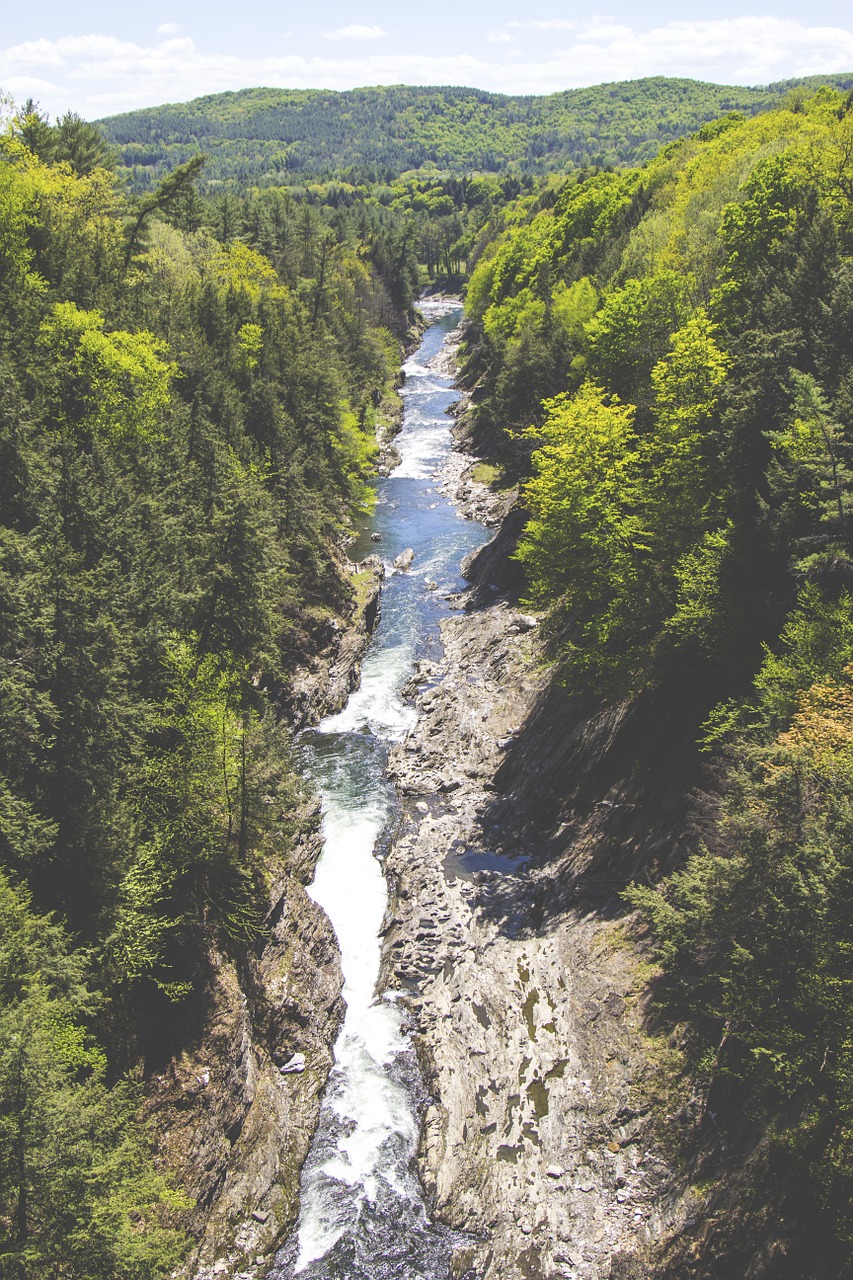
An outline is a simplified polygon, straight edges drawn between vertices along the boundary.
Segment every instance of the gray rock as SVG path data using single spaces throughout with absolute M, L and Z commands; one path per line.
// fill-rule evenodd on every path
M 394 561 L 394 567 L 400 571 L 405 571 L 409 569 L 415 558 L 415 551 L 411 548 L 407 548 L 397 556 Z
M 304 1053 L 300 1052 L 296 1052 L 292 1056 L 280 1069 L 281 1074 L 294 1074 L 304 1072 L 306 1067 L 306 1061 Z

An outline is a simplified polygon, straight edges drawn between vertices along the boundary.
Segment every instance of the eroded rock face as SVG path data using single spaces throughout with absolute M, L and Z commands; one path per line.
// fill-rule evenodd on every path
M 384 564 L 379 554 L 372 554 L 358 564 L 346 562 L 343 572 L 356 581 L 356 598 L 348 615 L 329 614 L 322 622 L 312 642 L 306 646 L 310 654 L 291 672 L 287 688 L 280 691 L 279 700 L 283 716 L 294 731 L 315 724 L 324 716 L 340 710 L 359 681 L 362 661 L 367 644 L 378 621 L 382 583 L 384 578 Z
M 387 861 L 394 898 L 387 925 L 384 972 L 388 983 L 415 990 L 404 998 L 417 1024 L 416 1043 L 435 1102 L 427 1113 L 421 1151 L 423 1178 L 437 1214 L 456 1227 L 483 1233 L 487 1242 L 470 1250 L 465 1263 L 482 1280 L 564 1275 L 609 1276 L 612 1257 L 638 1257 L 665 1225 L 659 1189 L 664 1163 L 648 1146 L 634 1096 L 647 1068 L 637 1041 L 638 1023 L 631 958 L 612 942 L 612 926 L 593 912 L 570 910 L 550 919 L 531 860 L 536 851 L 501 841 L 492 781 L 506 749 L 534 704 L 543 678 L 535 658 L 536 633 L 529 618 L 503 602 L 479 614 L 454 617 L 444 624 L 445 662 L 422 671 L 418 725 L 392 758 L 392 770 L 405 805 L 404 825 Z
M 668 1166 L 651 1141 L 643 1085 L 650 1071 L 641 1034 L 634 955 L 615 940 L 612 912 L 600 909 L 601 896 L 566 891 L 596 860 L 624 796 L 571 813 L 547 811 L 560 778 L 526 794 L 526 727 L 540 719 L 549 684 L 536 617 L 518 608 L 512 597 L 517 578 L 500 576 L 501 555 L 480 551 L 476 589 L 457 603 L 467 607 L 443 623 L 444 660 L 422 664 L 409 690 L 420 715 L 414 730 L 392 753 L 391 768 L 404 812 L 387 864 L 392 895 L 386 922 L 383 980 L 403 991 L 432 1104 L 427 1110 L 420 1152 L 422 1177 L 437 1216 L 478 1237 L 456 1260 L 456 1272 L 482 1280 L 548 1280 L 645 1275 L 649 1246 L 682 1220 L 686 1203 L 671 1194 Z M 564 712 L 537 741 L 543 773 L 571 747 L 573 767 L 594 770 L 616 750 L 627 714 L 620 707 L 597 719 L 565 700 Z M 477 516 L 489 505 L 489 497 L 454 459 L 447 479 Z M 512 495 L 490 498 L 501 520 L 512 512 Z M 536 838 L 544 820 L 549 825 L 547 843 Z
M 188 1035 L 182 1052 L 146 1082 L 147 1109 L 157 1133 L 160 1160 L 196 1204 L 184 1223 L 198 1244 L 182 1273 L 189 1280 L 224 1280 L 264 1275 L 278 1245 L 296 1222 L 300 1172 L 317 1124 L 320 1097 L 333 1062 L 332 1050 L 344 1013 L 338 944 L 328 917 L 306 893 L 322 843 L 317 829 L 303 836 L 282 863 L 269 869 L 272 877 L 265 941 L 260 954 L 244 953 L 238 965 L 220 952 L 210 955 L 207 990 L 198 993 L 198 1030 Z M 383 564 L 378 554 L 349 569 L 359 580 L 356 604 L 348 617 L 329 619 L 327 642 L 294 677 L 288 699 L 282 699 L 290 723 L 298 728 L 340 708 L 357 683 L 364 651 L 378 617 Z
M 343 1015 L 338 947 L 330 922 L 295 877 L 281 870 L 271 901 L 268 939 L 259 957 L 249 958 L 239 974 L 233 962 L 220 954 L 214 955 L 207 1010 L 202 1034 L 148 1084 L 148 1110 L 158 1129 L 160 1157 L 197 1204 L 187 1224 L 199 1243 L 183 1273 L 201 1280 L 262 1274 L 277 1242 L 297 1218 L 300 1170 L 317 1123 L 320 1096 L 332 1064 L 332 1047 Z M 320 843 L 312 836 L 316 849 L 301 851 L 306 862 L 315 856 Z M 302 1070 L 283 1070 L 296 1059 Z

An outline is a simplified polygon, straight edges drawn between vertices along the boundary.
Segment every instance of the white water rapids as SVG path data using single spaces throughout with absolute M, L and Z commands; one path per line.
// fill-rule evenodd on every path
M 404 425 L 396 444 L 403 460 L 392 475 L 378 484 L 376 513 L 356 552 L 362 555 L 378 549 L 389 564 L 406 546 L 415 549 L 415 561 L 409 573 L 390 573 L 383 590 L 380 622 L 366 657 L 360 685 L 342 712 L 326 719 L 302 741 L 306 767 L 322 795 L 324 847 L 310 892 L 332 920 L 341 948 L 346 1016 L 335 1050 L 335 1062 L 323 1102 L 319 1129 L 302 1174 L 300 1217 L 293 1237 L 281 1252 L 270 1275 L 279 1280 L 446 1280 L 454 1235 L 428 1219 L 414 1165 L 422 1091 L 413 1054 L 392 992 L 377 993 L 381 948 L 380 930 L 388 897 L 380 860 L 394 821 L 396 800 L 383 775 L 389 745 L 402 739 L 416 717 L 400 696 L 417 656 L 436 649 L 438 621 L 447 604 L 443 597 L 461 586 L 458 567 L 463 555 L 484 541 L 483 527 L 459 519 L 450 502 L 435 489 L 435 475 L 451 446 L 448 409 L 458 396 L 432 365 L 459 317 L 458 305 L 434 304 L 428 317 L 432 322 L 416 355 L 405 364 Z M 378 548 L 370 540 L 371 532 L 380 534 Z

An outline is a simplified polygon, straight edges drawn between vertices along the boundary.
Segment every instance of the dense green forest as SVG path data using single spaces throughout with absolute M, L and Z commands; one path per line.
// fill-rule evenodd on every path
M 152 1166 L 133 1070 L 146 1068 L 167 1027 L 180 1032 L 214 946 L 231 955 L 255 944 L 268 903 L 267 884 L 298 834 L 301 788 L 276 705 L 293 669 L 353 607 L 357 588 L 339 548 L 368 505 L 377 420 L 389 410 L 416 272 L 405 237 L 363 219 L 359 229 L 323 208 L 294 205 L 283 192 L 226 210 L 205 207 L 192 188 L 201 161 L 181 166 L 140 200 L 123 196 L 97 129 L 69 115 L 54 126 L 28 107 L 0 139 L 0 1046 L 0 1276 L 152 1279 L 170 1272 L 185 1245 L 175 1222 L 186 1202 Z
M 797 95 L 826 81 L 840 88 L 850 88 L 853 76 L 834 76 L 782 82 L 763 88 L 727 86 L 660 77 L 569 90 L 542 97 L 501 95 L 468 88 L 395 86 L 362 88 L 344 92 L 258 88 L 208 96 L 186 103 L 136 111 L 102 121 L 109 140 L 118 147 L 122 174 L 128 177 L 134 190 L 142 190 L 200 150 L 210 155 L 206 181 L 212 186 L 276 186 L 337 178 L 353 185 L 390 182 L 410 170 L 446 171 L 455 176 L 480 172 L 548 175 L 591 164 L 602 166 L 642 163 L 653 158 L 663 144 L 697 130 L 702 124 L 735 110 L 751 115 L 769 108 L 789 92 Z
M 167 1276 L 183 1252 L 181 1192 L 153 1167 L 137 1081 L 163 1028 L 179 1026 L 215 946 L 233 955 L 257 942 L 272 868 L 288 859 L 305 799 L 278 711 L 291 671 L 352 606 L 356 588 L 339 548 L 370 502 L 376 427 L 392 409 L 391 391 L 414 294 L 425 279 L 469 277 L 463 371 L 469 428 L 521 494 L 528 521 L 518 549 L 560 681 L 610 704 L 653 693 L 687 708 L 714 780 L 713 820 L 681 869 L 630 891 L 658 967 L 653 1000 L 708 1111 L 724 1088 L 771 1137 L 767 1154 L 844 1238 L 853 1241 L 853 975 L 853 93 L 789 84 L 745 91 L 661 79 L 517 100 L 466 90 L 371 89 L 342 94 L 248 90 L 106 121 L 106 134 L 69 114 L 53 125 L 30 103 L 0 140 L 0 1277 L 129 1278 Z
M 851 1163 L 853 1130 L 853 524 L 853 97 L 826 89 L 750 120 L 731 115 L 668 147 L 646 168 L 573 175 L 561 188 L 506 206 L 504 230 L 481 256 L 467 291 L 471 329 L 464 376 L 474 395 L 470 421 L 510 477 L 520 479 L 528 520 L 518 549 L 534 603 L 548 610 L 551 651 L 563 682 L 612 702 L 652 690 L 690 709 L 722 795 L 704 845 L 673 875 L 629 894 L 648 922 L 660 975 L 654 990 L 660 1015 L 675 1029 L 708 1115 L 727 1088 L 771 1134 L 768 1160 L 829 1215 L 839 1236 L 853 1242 Z

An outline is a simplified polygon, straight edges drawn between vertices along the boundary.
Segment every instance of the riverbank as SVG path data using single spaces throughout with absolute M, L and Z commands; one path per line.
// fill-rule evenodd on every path
M 497 537 L 473 558 L 471 589 L 456 600 L 457 613 L 442 623 L 442 659 L 423 663 L 408 690 L 419 719 L 405 740 L 391 753 L 390 772 L 401 798 L 402 820 L 385 865 L 392 896 L 385 924 L 383 982 L 403 994 L 431 1102 L 426 1114 L 420 1152 L 421 1175 L 437 1217 L 479 1237 L 455 1259 L 455 1274 L 486 1280 L 640 1277 L 650 1246 L 671 1234 L 691 1206 L 675 1189 L 666 1161 L 653 1143 L 649 1094 L 654 1082 L 639 995 L 636 958 L 613 919 L 613 893 L 568 893 L 582 867 L 592 867 L 622 800 L 607 798 L 585 815 L 560 813 L 552 826 L 525 810 L 539 799 L 523 776 L 574 744 L 574 767 L 581 773 L 606 755 L 624 728 L 618 710 L 592 724 L 568 704 L 543 716 L 554 696 L 535 618 L 520 609 L 512 591 L 519 579 L 506 560 L 507 533 L 517 524 L 513 493 L 496 493 L 477 481 L 473 460 L 455 453 L 441 478 L 462 513 L 498 528 Z M 543 763 L 519 760 L 522 746 L 539 753 Z M 530 745 L 528 728 L 539 720 L 542 731 Z
M 377 546 L 388 568 L 380 621 L 364 663 L 361 684 L 340 713 L 327 718 L 303 739 L 309 771 L 323 796 L 325 847 L 310 893 L 328 910 L 342 948 L 347 1013 L 335 1050 L 335 1065 L 324 1096 L 319 1125 L 302 1177 L 300 1223 L 277 1257 L 273 1275 L 280 1278 L 375 1280 L 379 1276 L 446 1280 L 454 1238 L 428 1221 L 414 1169 L 422 1094 L 415 1061 L 395 1000 L 376 999 L 387 891 L 379 860 L 395 820 L 395 803 L 384 774 L 388 750 L 405 735 L 414 717 L 399 697 L 419 657 L 435 652 L 439 620 L 448 613 L 448 595 L 460 589 L 459 561 L 484 543 L 480 526 L 460 519 L 453 504 L 437 490 L 434 475 L 451 451 L 451 420 L 446 413 L 457 398 L 444 364 L 445 343 L 458 318 L 460 305 L 441 302 L 430 307 L 431 326 L 404 367 L 404 424 L 397 441 L 401 465 L 378 483 L 376 511 L 352 554 Z

